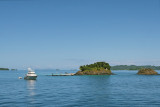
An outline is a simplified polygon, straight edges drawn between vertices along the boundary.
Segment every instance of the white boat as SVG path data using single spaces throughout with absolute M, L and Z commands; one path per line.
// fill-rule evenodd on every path
M 22 77 L 19 77 L 19 79 L 22 79 Z
M 36 80 L 37 76 L 37 74 L 35 74 L 34 70 L 33 70 L 30 68 L 28 68 L 28 72 L 24 78 L 24 79 L 29 80 Z

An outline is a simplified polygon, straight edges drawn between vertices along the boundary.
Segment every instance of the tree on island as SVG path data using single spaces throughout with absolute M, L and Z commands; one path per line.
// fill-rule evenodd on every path
M 80 66 L 79 70 L 80 69 L 81 70 L 77 72 L 76 75 L 108 75 L 112 74 L 110 70 L 111 67 L 108 63 L 104 62 L 97 62 L 93 64 Z

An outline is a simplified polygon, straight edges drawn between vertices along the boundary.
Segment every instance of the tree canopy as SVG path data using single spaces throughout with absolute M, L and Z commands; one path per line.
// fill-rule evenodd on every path
M 97 62 L 93 64 L 80 66 L 79 70 L 80 69 L 81 71 L 90 70 L 88 71 L 92 70 L 95 70 L 106 69 L 110 70 L 111 67 L 108 63 L 104 62 Z

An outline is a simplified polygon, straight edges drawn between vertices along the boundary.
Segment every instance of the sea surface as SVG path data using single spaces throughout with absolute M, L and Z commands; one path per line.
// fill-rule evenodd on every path
M 18 77 L 24 77 L 27 71 L 22 71 L 0 71 L 0 107 L 105 107 L 114 107 L 119 106 L 123 107 L 127 106 L 129 107 L 133 106 L 144 107 L 160 107 L 160 75 L 149 75 L 151 76 L 143 75 L 136 75 L 137 71 L 111 71 L 117 75 L 113 75 L 107 76 L 108 75 L 92 76 L 45 76 L 54 73 L 64 73 L 66 72 L 70 73 L 74 73 L 77 71 L 61 70 L 57 71 L 53 70 L 37 70 L 36 72 L 38 76 L 37 80 L 30 80 L 18 79 Z

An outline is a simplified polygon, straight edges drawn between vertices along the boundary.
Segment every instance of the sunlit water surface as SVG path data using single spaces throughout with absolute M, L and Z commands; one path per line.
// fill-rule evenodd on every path
M 18 107 L 22 106 L 37 107 L 70 107 L 75 106 L 88 107 L 111 106 L 142 106 L 146 107 L 147 106 L 160 106 L 160 75 L 144 76 L 146 75 L 136 75 L 137 71 L 111 71 L 117 75 L 103 76 L 46 76 L 46 75 L 54 73 L 77 72 L 75 71 L 58 71 L 46 70 L 44 71 L 36 71 L 38 77 L 36 81 L 30 80 L 18 79 L 18 77 L 24 77 L 27 71 L 0 71 L 0 106 L 5 107 Z

